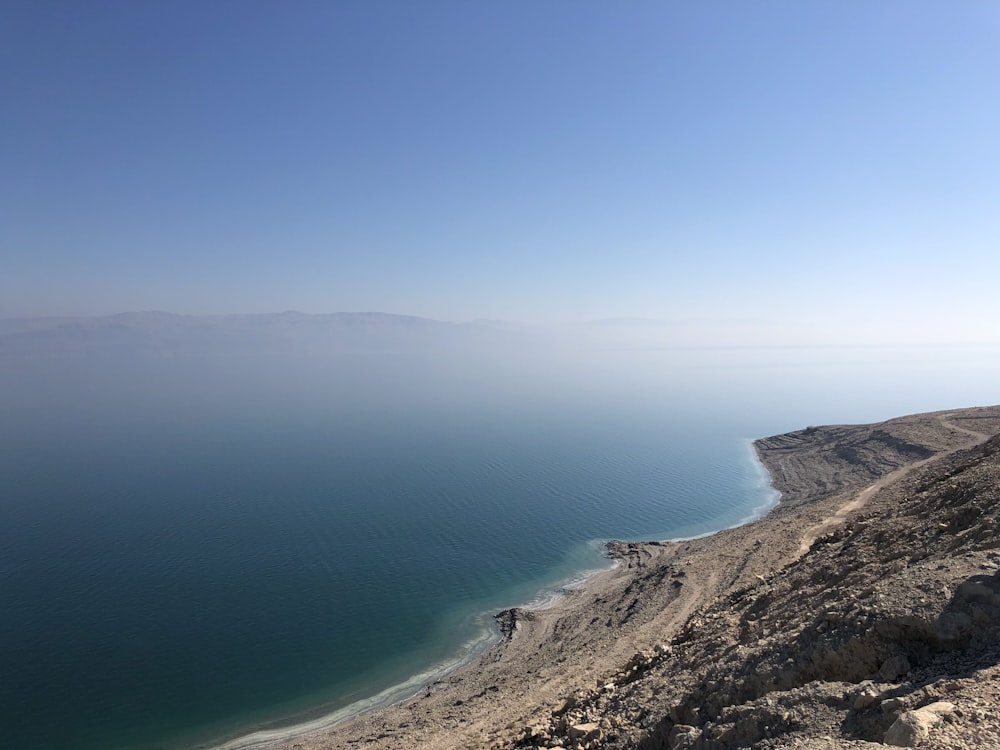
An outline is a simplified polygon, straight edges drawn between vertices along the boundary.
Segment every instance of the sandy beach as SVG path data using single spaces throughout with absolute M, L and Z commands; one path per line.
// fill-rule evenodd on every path
M 458 670 L 429 680 L 414 697 L 329 727 L 329 719 L 311 726 L 259 735 L 252 746 L 289 750 L 331 750 L 335 748 L 681 747 L 837 747 L 880 740 L 888 728 L 867 726 L 836 737 L 829 733 L 845 719 L 802 700 L 796 704 L 807 718 L 739 723 L 737 708 L 758 711 L 757 701 L 830 688 L 833 694 L 852 693 L 859 684 L 875 694 L 900 676 L 884 666 L 886 651 L 873 640 L 872 654 L 854 654 L 857 669 L 833 668 L 844 655 L 795 678 L 797 660 L 819 658 L 790 652 L 816 608 L 836 610 L 839 599 L 830 592 L 857 597 L 893 573 L 903 586 L 916 585 L 896 562 L 881 562 L 878 543 L 864 548 L 873 580 L 841 592 L 817 568 L 836 545 L 861 544 L 850 534 L 867 534 L 914 492 L 914 483 L 979 449 L 1000 431 L 1000 406 L 908 416 L 873 425 L 815 427 L 756 441 L 754 446 L 782 499 L 762 520 L 686 542 L 609 543 L 617 567 L 594 576 L 542 610 L 513 609 L 497 614 L 500 642 Z M 932 608 L 961 580 L 992 565 L 993 534 L 981 535 L 963 555 L 941 560 L 941 592 L 922 595 L 919 607 Z M 771 688 L 754 687 L 779 655 L 792 665 L 774 673 Z M 766 598 L 786 621 L 763 627 Z M 918 662 L 917 650 L 895 647 L 899 657 Z M 853 697 L 846 699 L 845 717 L 861 703 Z M 900 714 L 909 704 L 895 684 Z M 785 595 L 802 597 L 799 605 L 780 604 Z M 718 690 L 720 678 L 736 687 Z M 883 724 L 895 717 L 884 711 Z

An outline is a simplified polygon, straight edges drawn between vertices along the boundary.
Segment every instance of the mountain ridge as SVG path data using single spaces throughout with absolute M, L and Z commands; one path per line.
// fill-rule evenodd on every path
M 495 325 L 450 322 L 416 316 L 377 312 L 343 312 L 310 314 L 293 311 L 253 314 L 188 315 L 157 311 L 142 311 L 90 317 L 14 318 L 0 320 L 0 356 L 19 357 L 89 356 L 97 354 L 171 356 L 215 354 L 324 353 L 344 351 L 368 350 L 444 348 L 456 346 L 507 345 L 514 341 L 516 332 Z

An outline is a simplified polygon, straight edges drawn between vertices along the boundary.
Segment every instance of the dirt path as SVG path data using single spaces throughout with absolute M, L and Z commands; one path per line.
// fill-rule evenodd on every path
M 977 431 L 961 426 L 949 420 L 955 415 L 951 413 L 937 416 L 939 423 L 946 427 L 967 435 L 975 440 L 968 446 L 962 446 L 966 447 L 983 442 L 991 437 L 990 434 Z M 953 452 L 960 449 L 958 448 L 948 452 Z
M 960 426 L 948 419 L 954 415 L 949 413 L 935 416 L 943 427 L 965 434 L 970 438 L 968 442 L 938 453 L 900 468 L 886 475 L 860 491 L 851 499 L 842 505 L 832 514 L 808 529 L 802 537 L 797 551 L 787 562 L 792 563 L 801 558 L 809 549 L 815 541 L 834 527 L 842 523 L 849 514 L 862 508 L 875 493 L 931 462 L 986 441 L 991 435 Z
M 703 581 L 699 576 L 694 576 L 687 586 L 684 600 L 677 610 L 664 619 L 658 620 L 653 623 L 657 630 L 670 633 L 679 632 L 687 623 L 695 612 L 705 606 L 707 602 L 718 596 L 722 591 L 718 569 L 710 569 Z

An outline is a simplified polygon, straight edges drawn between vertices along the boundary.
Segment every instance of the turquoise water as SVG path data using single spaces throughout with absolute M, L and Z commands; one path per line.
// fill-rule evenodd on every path
M 526 602 L 576 575 L 604 566 L 601 540 L 693 536 L 741 522 L 769 500 L 767 488 L 748 446 L 748 438 L 830 420 L 787 396 L 789 384 L 736 368 L 679 370 L 672 361 L 652 368 L 649 359 L 563 363 L 402 361 L 383 355 L 349 360 L 141 360 L 3 363 L 5 416 L 0 434 L 3 524 L 0 528 L 0 745 L 23 750 L 177 748 L 210 745 L 269 724 L 304 720 L 361 701 L 429 670 L 459 660 L 490 638 L 490 613 Z

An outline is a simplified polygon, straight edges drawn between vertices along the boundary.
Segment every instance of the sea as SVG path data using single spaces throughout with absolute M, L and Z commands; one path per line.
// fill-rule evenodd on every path
M 867 347 L 863 348 L 667 350 L 450 354 L 376 351 L 331 357 L 287 355 L 11 357 L 0 362 L 0 746 L 25 750 L 176 750 L 253 747 L 253 733 L 333 720 L 419 692 L 496 641 L 493 614 L 506 607 L 543 604 L 608 565 L 604 541 L 685 538 L 748 522 L 776 500 L 750 440 L 815 424 L 877 421 L 906 413 L 996 403 L 1000 359 L 995 348 Z

